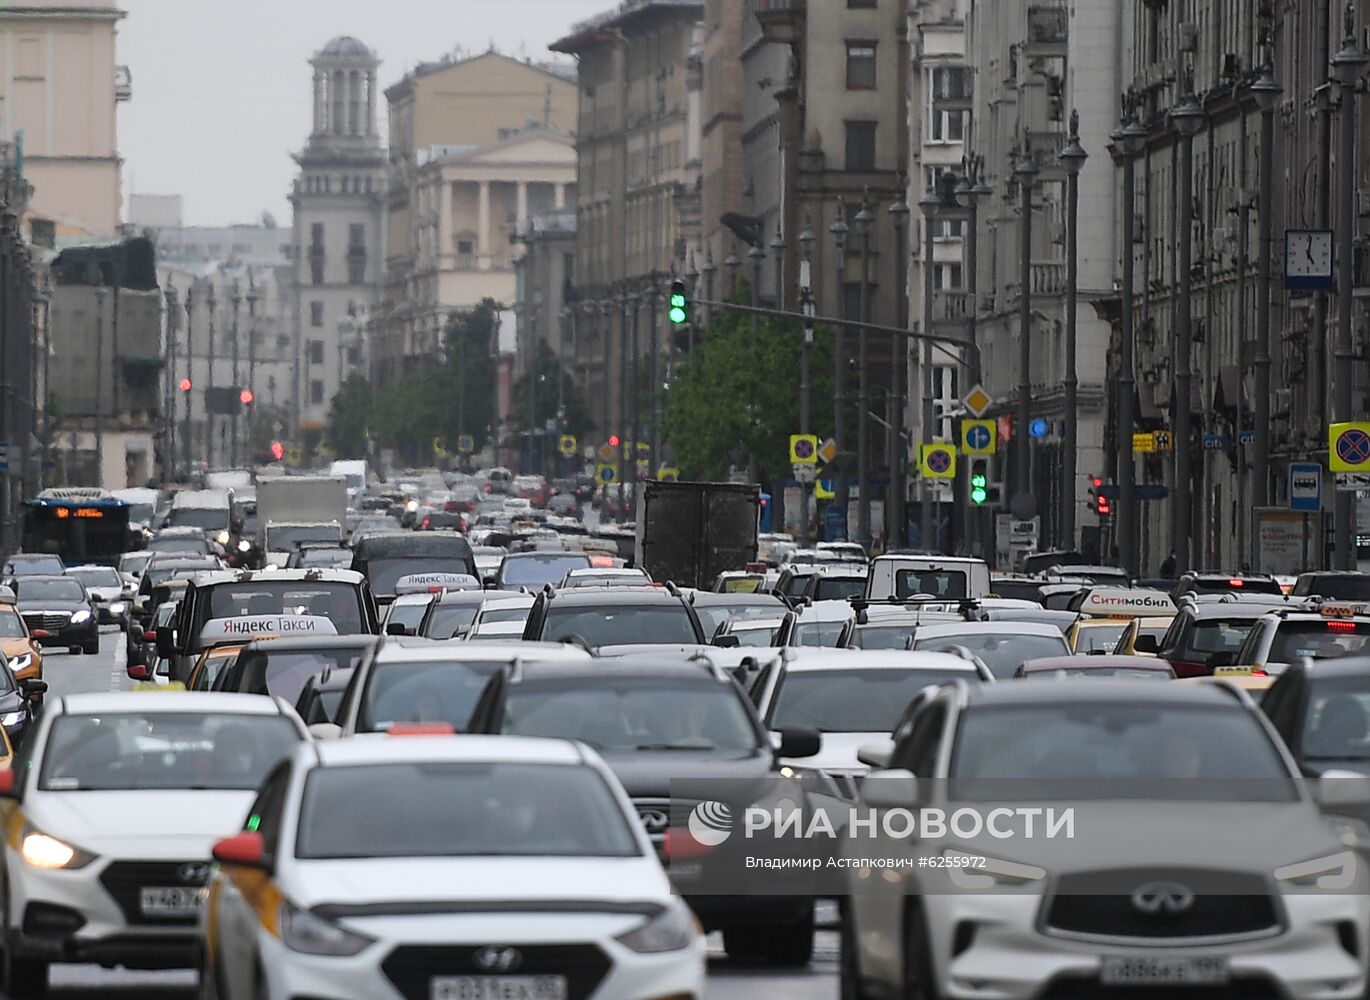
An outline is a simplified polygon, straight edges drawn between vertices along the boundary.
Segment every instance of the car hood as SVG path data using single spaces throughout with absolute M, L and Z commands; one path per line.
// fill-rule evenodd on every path
M 139 791 L 37 792 L 24 797 L 24 810 L 34 825 L 45 832 L 98 853 L 124 853 L 154 857 L 161 844 L 192 857 L 208 856 L 214 842 L 240 831 L 256 794 L 252 791 L 221 791 L 169 790 L 165 791 Z
M 111 586 L 109 587 L 88 587 L 88 592 L 94 597 L 99 600 L 106 601 L 112 601 L 119 600 L 123 594 L 122 588 Z
M 617 754 L 607 751 L 600 751 L 605 762 L 623 785 L 630 797 L 670 797 L 672 781 L 682 780 L 729 781 L 733 780 L 767 782 L 773 780 L 772 757 L 769 753 L 758 753 L 746 756 L 733 756 L 703 752 L 675 751 L 643 751 Z
M 21 599 L 16 602 L 16 607 L 21 613 L 28 612 L 57 612 L 69 613 L 80 610 L 90 610 L 88 604 L 82 601 L 67 601 L 51 599 L 39 599 L 27 600 Z

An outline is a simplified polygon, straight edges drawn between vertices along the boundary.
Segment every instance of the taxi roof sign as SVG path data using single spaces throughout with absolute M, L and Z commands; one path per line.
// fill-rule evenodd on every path
M 436 592 L 434 588 L 445 590 L 455 590 L 478 589 L 482 586 L 480 581 L 470 574 L 452 573 L 426 573 L 406 575 L 398 579 L 393 587 L 396 595 L 416 593 Z
M 1083 614 L 1095 617 L 1124 618 L 1164 616 L 1173 616 L 1178 610 L 1170 596 L 1163 591 L 1134 588 L 1093 587 L 1083 595 L 1078 608 L 1072 608 Z
M 1217 677 L 1228 676 L 1267 676 L 1266 672 L 1249 666 L 1218 666 L 1214 668 L 1213 676 Z
M 204 643 L 238 640 L 247 641 L 257 638 L 302 635 L 338 635 L 337 631 L 331 620 L 322 616 L 276 614 L 272 615 L 247 615 L 229 618 L 212 619 L 205 622 L 200 633 L 200 640 Z
M 1323 617 L 1336 618 L 1349 618 L 1361 615 L 1370 614 L 1370 605 L 1362 603 L 1322 603 L 1318 609 Z

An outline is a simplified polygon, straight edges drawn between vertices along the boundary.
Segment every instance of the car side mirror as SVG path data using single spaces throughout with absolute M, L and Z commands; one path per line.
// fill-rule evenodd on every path
M 145 629 L 142 633 L 142 637 L 145 642 L 150 642 L 155 643 L 157 640 L 157 630 L 153 629 Z
M 42 696 L 48 691 L 49 685 L 44 681 L 34 678 L 29 678 L 19 682 L 21 692 L 26 700 L 33 700 Z
M 821 751 L 821 735 L 817 730 L 805 727 L 787 727 L 779 732 L 778 755 L 782 757 L 797 758 L 813 757 Z
M 1330 811 L 1334 811 L 1350 808 L 1363 809 L 1370 805 L 1370 776 L 1354 772 L 1341 770 L 1329 770 L 1321 775 L 1314 790 L 1315 796 L 1320 806 Z
M 860 746 L 857 751 L 857 757 L 858 761 L 874 769 L 880 770 L 888 768 L 894 747 L 893 740 L 886 738 Z
M 1159 642 L 1158 638 L 1152 635 L 1140 634 L 1135 637 L 1133 645 L 1134 649 L 1137 653 L 1144 653 L 1155 654 L 1159 652 Z
M 126 668 L 127 675 L 133 680 L 141 682 L 150 680 L 151 676 L 149 668 L 145 665 L 139 664 L 131 665 Z
M 403 624 L 399 622 L 391 622 L 386 624 L 385 634 L 392 636 L 408 636 L 410 633 L 407 627 Z
M 869 774 L 861 781 L 860 798 L 868 805 L 879 808 L 906 808 L 917 803 L 919 799 L 919 781 L 909 770 L 895 769 L 875 771 Z
M 713 646 L 721 648 L 739 648 L 741 644 L 740 638 L 735 635 L 721 635 L 714 638 L 712 642 Z
M 308 726 L 308 732 L 313 738 L 321 740 L 342 738 L 343 732 L 341 726 L 334 723 L 317 723 L 312 725 Z

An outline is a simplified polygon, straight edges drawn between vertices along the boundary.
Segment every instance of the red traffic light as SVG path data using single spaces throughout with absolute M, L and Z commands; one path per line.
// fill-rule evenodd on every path
M 615 434 L 611 434 L 608 439 L 608 444 L 612 447 L 617 448 L 621 443 L 621 439 L 619 435 Z
M 271 454 L 274 460 L 279 461 L 283 459 L 285 451 L 282 441 L 272 441 L 270 448 Z
M 243 405 L 251 405 L 255 399 L 255 393 L 250 389 L 244 388 L 240 393 L 239 397 L 240 401 Z
M 179 390 L 183 393 L 189 393 L 194 385 L 189 377 L 182 377 L 179 382 Z

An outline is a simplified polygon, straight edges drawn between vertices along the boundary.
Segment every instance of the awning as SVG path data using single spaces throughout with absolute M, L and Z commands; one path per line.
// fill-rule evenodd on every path
M 1225 365 L 1220 368 L 1214 390 L 1213 409 L 1235 412 L 1239 404 L 1245 412 L 1249 412 L 1251 408 L 1249 399 L 1245 396 L 1241 368 L 1236 365 Z

